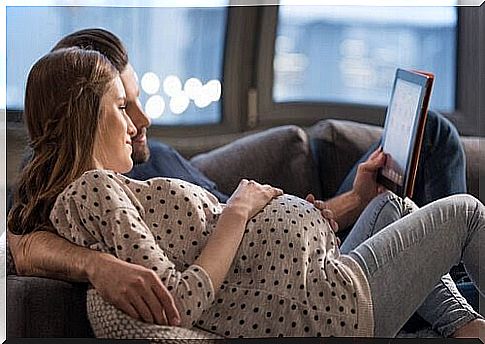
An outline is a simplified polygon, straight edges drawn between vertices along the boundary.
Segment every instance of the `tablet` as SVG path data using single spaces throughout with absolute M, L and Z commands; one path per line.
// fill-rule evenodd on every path
M 412 197 L 424 130 L 434 77 L 431 73 L 410 70 L 398 69 L 395 76 L 390 102 L 387 110 L 382 142 L 382 148 L 387 157 L 385 166 L 379 170 L 377 180 L 381 184 L 401 197 Z

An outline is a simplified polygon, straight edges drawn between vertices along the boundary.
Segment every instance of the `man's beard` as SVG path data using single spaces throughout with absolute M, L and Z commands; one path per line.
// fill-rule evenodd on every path
M 145 141 L 144 143 L 133 143 L 133 147 L 132 158 L 134 164 L 140 164 L 145 162 L 149 159 L 150 155 L 150 151 L 148 145 L 149 144 Z

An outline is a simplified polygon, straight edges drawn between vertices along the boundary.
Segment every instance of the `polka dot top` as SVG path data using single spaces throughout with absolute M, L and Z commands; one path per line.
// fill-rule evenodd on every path
M 361 268 L 352 258 L 340 254 L 335 236 L 327 222 L 313 205 L 295 196 L 283 195 L 273 200 L 259 213 L 248 221 L 244 235 L 231 267 L 222 285 L 215 289 L 203 268 L 194 264 L 215 227 L 224 205 L 219 203 L 216 197 L 201 187 L 177 179 L 155 178 L 145 181 L 137 181 L 111 171 L 93 170 L 85 173 L 60 194 L 52 210 L 50 218 L 58 233 L 73 243 L 112 254 L 125 261 L 142 265 L 155 271 L 173 295 L 182 318 L 182 327 L 196 326 L 225 337 L 328 336 L 373 336 L 373 317 L 369 285 Z

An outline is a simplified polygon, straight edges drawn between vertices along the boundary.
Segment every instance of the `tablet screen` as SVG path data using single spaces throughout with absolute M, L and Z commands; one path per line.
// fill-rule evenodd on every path
M 386 136 L 383 145 L 384 152 L 389 153 L 385 168 L 382 169 L 382 174 L 390 180 L 399 185 L 403 186 L 411 150 L 412 150 L 414 141 L 413 136 L 417 118 L 417 114 L 421 101 L 420 101 L 422 89 L 421 85 L 397 78 L 387 116 L 388 121 L 386 124 Z

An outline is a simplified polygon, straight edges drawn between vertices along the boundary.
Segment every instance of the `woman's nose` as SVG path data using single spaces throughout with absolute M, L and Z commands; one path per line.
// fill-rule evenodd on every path
M 126 115 L 125 118 L 126 118 L 127 126 L 127 133 L 132 137 L 136 136 L 137 132 L 136 126 L 134 125 L 129 116 Z

